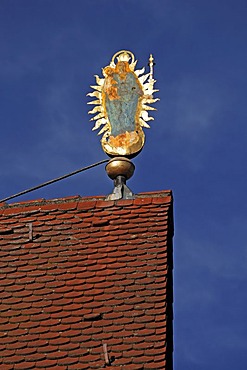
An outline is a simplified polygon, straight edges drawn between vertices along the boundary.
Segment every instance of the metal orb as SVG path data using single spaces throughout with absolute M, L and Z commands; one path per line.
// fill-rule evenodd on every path
M 127 180 L 132 177 L 133 173 L 134 173 L 135 167 L 133 163 L 127 158 L 123 157 L 115 157 L 109 161 L 105 168 L 108 175 L 113 180 L 117 178 L 117 176 L 124 176 Z

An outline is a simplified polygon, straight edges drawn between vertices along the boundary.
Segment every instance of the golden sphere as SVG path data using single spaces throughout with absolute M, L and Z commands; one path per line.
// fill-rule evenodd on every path
M 109 161 L 105 168 L 107 173 L 110 178 L 114 180 L 117 176 L 124 176 L 127 180 L 132 177 L 133 173 L 134 173 L 135 167 L 133 163 L 128 159 L 124 157 L 115 157 Z

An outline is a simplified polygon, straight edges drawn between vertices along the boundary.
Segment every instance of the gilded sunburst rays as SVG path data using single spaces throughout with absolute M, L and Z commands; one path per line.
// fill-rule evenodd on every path
M 122 155 L 131 154 L 140 150 L 144 144 L 144 135 L 142 128 L 150 128 L 148 122 L 155 119 L 147 113 L 156 108 L 149 106 L 159 100 L 152 95 L 159 90 L 153 88 L 156 81 L 153 79 L 153 58 L 150 54 L 149 64 L 150 68 L 150 72 L 145 74 L 145 68 L 135 70 L 137 60 L 135 60 L 133 53 L 124 50 L 115 54 L 112 59 L 110 64 L 102 69 L 103 79 L 95 74 L 96 85 L 90 86 L 94 91 L 86 94 L 94 99 L 87 103 L 96 106 L 88 112 L 95 115 L 90 121 L 96 121 L 92 130 L 101 128 L 97 135 L 104 134 L 101 140 L 103 149 L 110 155 L 118 154 Z

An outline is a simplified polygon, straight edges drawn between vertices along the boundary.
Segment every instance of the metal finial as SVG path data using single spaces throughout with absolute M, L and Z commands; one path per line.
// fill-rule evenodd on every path
M 135 168 L 134 164 L 127 158 L 121 157 L 116 157 L 111 159 L 106 166 L 106 171 L 108 175 L 114 182 L 114 187 L 113 191 L 107 198 L 107 200 L 132 199 L 135 199 L 134 193 L 130 190 L 126 184 L 126 181 L 131 178 L 134 172 Z
M 145 137 L 143 128 L 150 128 L 148 122 L 153 120 L 153 116 L 149 116 L 148 111 L 156 109 L 149 105 L 159 100 L 153 97 L 154 92 L 159 91 L 154 89 L 153 67 L 154 61 L 152 54 L 149 59 L 150 69 L 150 73 L 144 74 L 145 68 L 139 70 L 135 69 L 137 61 L 133 53 L 125 50 L 121 50 L 113 55 L 110 64 L 102 69 L 103 78 L 96 75 L 96 85 L 90 86 L 95 90 L 87 95 L 94 99 L 88 103 L 96 106 L 88 112 L 95 115 L 91 120 L 96 122 L 92 130 L 101 129 L 97 135 L 103 134 L 101 141 L 102 147 L 106 154 L 112 157 L 117 156 L 123 156 L 131 158 L 137 155 L 143 148 L 145 141 Z
M 149 63 L 150 68 L 149 81 L 152 80 L 153 80 L 153 73 L 154 59 L 152 54 L 150 54 Z

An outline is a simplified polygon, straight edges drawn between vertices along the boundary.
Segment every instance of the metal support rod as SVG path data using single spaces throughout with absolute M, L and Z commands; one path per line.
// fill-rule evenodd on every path
M 39 185 L 20 192 L 13 195 L 0 200 L 0 203 L 3 202 L 7 201 L 30 192 L 41 188 L 45 186 L 49 185 L 64 179 L 79 173 L 94 167 L 104 163 L 108 162 L 108 158 L 104 160 L 100 161 L 86 167 L 84 167 L 78 170 L 74 171 L 70 173 L 54 179 L 46 182 Z

